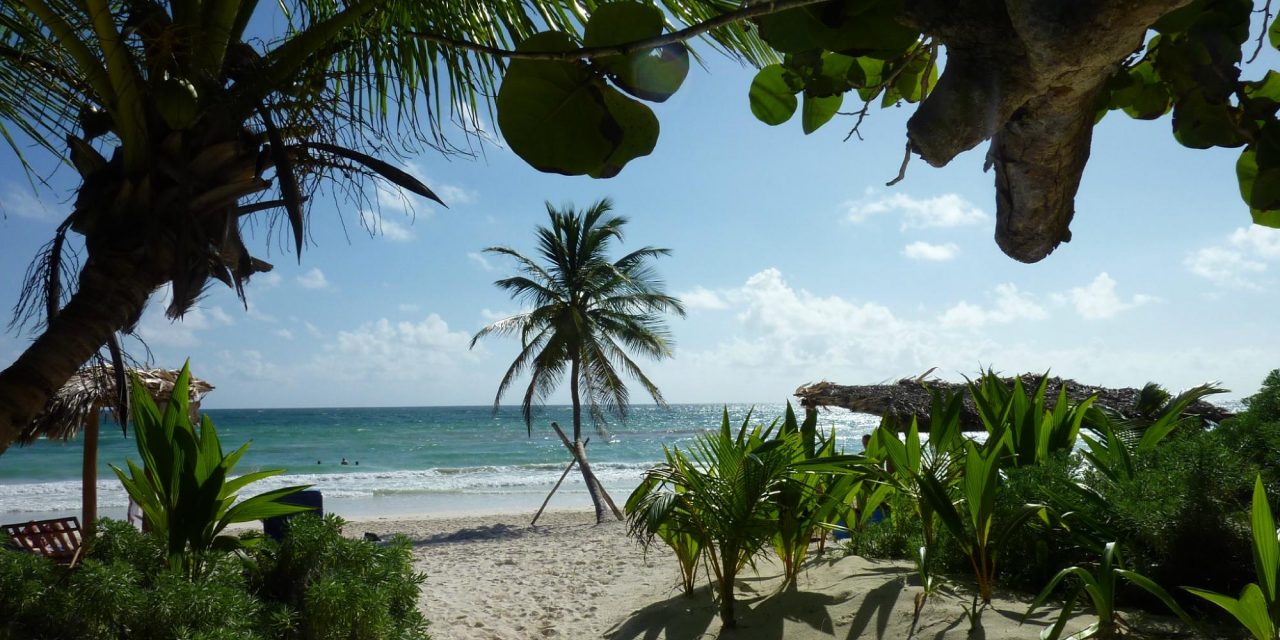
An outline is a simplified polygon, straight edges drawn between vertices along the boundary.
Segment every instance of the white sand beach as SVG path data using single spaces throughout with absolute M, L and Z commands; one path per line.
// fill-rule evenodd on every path
M 408 535 L 414 542 L 415 567 L 428 574 L 419 603 L 432 625 L 430 631 L 437 640 L 556 638 L 606 638 L 612 640 L 678 640 L 702 638 L 786 639 L 923 638 L 938 640 L 976 637 L 990 639 L 1035 638 L 1047 622 L 1043 615 L 1023 626 L 1018 623 L 1027 607 L 1026 598 L 998 598 L 982 616 L 983 634 L 971 636 L 961 605 L 969 602 L 968 590 L 929 599 L 917 620 L 913 615 L 915 596 L 919 591 L 911 563 L 875 561 L 845 555 L 838 547 L 810 560 L 794 591 L 779 592 L 778 566 L 765 558 L 754 571 L 747 571 L 739 590 L 739 630 L 721 635 L 717 608 L 704 585 L 691 600 L 680 595 L 676 562 L 664 545 L 648 552 L 625 535 L 625 523 L 594 524 L 594 516 L 588 511 L 556 511 L 543 514 L 537 527 L 529 527 L 532 512 L 489 515 L 366 518 L 348 523 L 346 534 Z M 1081 615 L 1068 629 L 1083 629 L 1092 619 Z

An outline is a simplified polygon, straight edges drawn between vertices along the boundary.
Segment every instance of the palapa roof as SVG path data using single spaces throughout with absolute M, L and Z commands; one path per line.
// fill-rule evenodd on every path
M 83 368 L 69 379 L 48 401 L 40 415 L 33 419 L 19 437 L 19 442 L 24 445 L 29 444 L 42 437 L 67 440 L 79 434 L 89 416 L 93 413 L 112 406 L 117 396 L 114 370 L 109 364 Z M 180 370 L 135 368 L 129 370 L 138 376 L 157 403 L 167 402 L 172 392 L 174 382 L 179 374 Z M 204 396 L 214 388 L 211 384 L 193 376 L 189 388 L 189 402 L 196 408 Z M 117 416 L 118 423 L 123 421 Z
M 953 393 L 967 389 L 966 385 L 938 380 L 925 380 L 926 374 L 917 378 L 904 378 L 896 382 L 876 385 L 839 385 L 824 381 L 802 386 L 794 392 L 804 407 L 839 407 L 857 412 L 897 418 L 905 430 L 912 416 L 917 416 L 921 430 L 927 429 L 931 405 L 928 389 Z M 1046 388 L 1046 406 L 1051 409 L 1055 404 L 1061 388 L 1066 388 L 1068 401 L 1078 403 L 1092 396 L 1098 396 L 1094 406 L 1111 409 L 1125 415 L 1132 412 L 1141 391 L 1135 388 L 1110 388 L 1087 385 L 1069 379 L 1049 378 Z M 1190 406 L 1184 413 L 1217 423 L 1234 414 L 1225 408 L 1200 400 Z M 969 431 L 982 431 L 983 427 L 970 396 L 965 392 L 961 417 L 962 429 Z M 1025 388 L 1035 390 L 1042 376 L 1028 373 L 1019 376 Z M 1001 378 L 1011 386 L 1014 378 Z

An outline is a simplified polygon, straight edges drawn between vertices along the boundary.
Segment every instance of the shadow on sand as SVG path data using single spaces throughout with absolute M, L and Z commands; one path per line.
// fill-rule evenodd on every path
M 711 595 L 709 585 L 696 589 L 692 597 L 681 595 L 652 604 L 634 613 L 626 620 L 605 633 L 604 637 L 609 640 L 655 640 L 659 638 L 670 640 L 697 640 L 717 637 L 719 626 L 716 616 L 718 609 Z

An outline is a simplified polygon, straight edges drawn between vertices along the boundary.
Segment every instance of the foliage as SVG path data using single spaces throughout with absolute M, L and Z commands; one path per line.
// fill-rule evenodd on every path
M 286 537 L 279 543 L 267 542 L 254 551 L 247 568 L 251 589 L 264 600 L 276 606 L 276 618 L 290 621 L 281 637 L 298 639 L 371 640 L 423 638 L 427 622 L 417 608 L 418 591 L 426 576 L 412 571 L 411 542 L 403 536 L 395 536 L 384 546 L 346 538 L 341 533 L 343 520 L 332 514 L 322 517 L 306 514 L 291 519 Z
M 791 480 L 793 451 L 801 446 L 799 433 L 780 433 L 774 438 L 769 438 L 776 425 L 749 427 L 750 413 L 734 434 L 726 409 L 718 432 L 700 435 L 687 452 L 677 448 L 665 448 L 665 462 L 647 471 L 644 479 L 627 501 L 630 532 L 648 545 L 663 526 L 674 527 L 697 538 L 703 550 L 702 558 L 710 566 L 720 598 L 720 617 L 725 628 L 736 628 L 734 584 L 738 571 L 760 553 L 778 532 L 777 511 L 773 499 Z
M 1072 449 L 1088 410 L 1097 398 L 1091 397 L 1077 404 L 1067 402 L 1067 388 L 1063 385 L 1052 410 L 1046 409 L 1046 392 L 1049 376 L 1046 372 L 1029 395 L 1022 382 L 1021 377 L 1015 376 L 1011 388 L 990 369 L 976 381 L 969 381 L 968 387 L 979 416 L 990 438 L 1000 442 L 1010 457 L 1009 466 L 1037 464 L 1053 455 Z
M 1157 446 L 1177 430 L 1200 425 L 1200 418 L 1185 415 L 1185 411 L 1194 403 L 1210 395 L 1223 393 L 1227 390 L 1208 383 L 1189 388 L 1173 398 L 1156 383 L 1148 383 L 1143 389 L 1129 416 L 1114 410 L 1091 409 L 1087 418 L 1087 430 L 1093 435 L 1085 434 L 1083 438 L 1087 446 L 1085 454 L 1095 469 L 1113 481 L 1125 477 L 1133 477 L 1133 455 L 1152 452 Z
M 827 467 L 824 472 L 814 465 L 832 465 L 838 458 L 834 431 L 825 438 L 817 431 L 817 412 L 808 412 L 803 423 L 799 423 L 789 402 L 776 438 L 787 439 L 799 435 L 799 446 L 788 447 L 792 454 L 790 481 L 783 484 L 771 499 L 777 510 L 777 530 L 773 538 L 773 546 L 783 565 L 783 581 L 793 584 L 808 553 L 811 541 L 820 531 L 822 535 L 835 525 L 857 483 L 856 475 Z
M 1280 422 L 1280 369 L 1270 371 L 1264 380 L 1258 393 L 1245 399 L 1244 403 L 1247 409 L 1237 418 L 1247 420 L 1265 422 Z
M 1258 582 L 1247 584 L 1237 598 L 1198 588 L 1184 587 L 1187 591 L 1219 606 L 1228 612 L 1258 640 L 1274 640 L 1280 628 L 1280 543 L 1277 539 L 1277 528 L 1260 475 L 1255 481 L 1251 509 L 1251 523 L 1253 559 Z
M 1127 628 L 1124 619 L 1116 608 L 1118 581 L 1121 578 L 1153 595 L 1186 622 L 1191 623 L 1191 619 L 1162 587 L 1139 573 L 1124 568 L 1123 558 L 1115 541 L 1105 544 L 1100 564 L 1091 571 L 1087 567 L 1073 566 L 1064 568 L 1049 581 L 1037 596 L 1023 617 L 1024 621 L 1039 607 L 1044 604 L 1060 583 L 1069 578 L 1074 578 L 1074 587 L 1070 592 L 1055 624 L 1045 629 L 1040 636 L 1042 640 L 1058 640 L 1081 597 L 1086 596 L 1092 605 L 1098 620 L 1070 637 L 1074 640 L 1096 637 L 1110 639 Z
M 423 576 L 413 574 L 407 541 L 399 539 L 384 547 L 341 537 L 339 519 L 301 516 L 293 520 L 282 543 L 269 542 L 243 558 L 214 552 L 205 559 L 205 570 L 195 579 L 168 568 L 164 542 L 154 534 L 143 534 L 127 523 L 103 519 L 98 522 L 98 534 L 79 569 L 69 571 L 31 554 L 0 550 L 0 639 L 95 640 L 170 640 L 174 638 L 245 640 L 352 639 L 425 640 L 423 615 L 417 610 L 417 595 Z
M 630 398 L 620 373 L 634 377 L 656 402 L 664 404 L 661 393 L 626 353 L 627 348 L 655 359 L 671 357 L 671 337 L 659 314 L 669 311 L 683 316 L 685 307 L 677 299 L 666 294 L 648 261 L 671 253 L 668 249 L 645 246 L 612 261 L 607 256 L 614 242 L 622 242 L 626 217 L 610 216 L 612 202 L 606 198 L 579 212 L 570 207 L 560 210 L 547 203 L 550 226 L 537 227 L 539 262 L 507 247 L 490 247 L 484 251 L 516 260 L 520 274 L 494 282 L 531 310 L 495 322 L 481 329 L 472 339 L 471 346 L 488 335 L 519 335 L 523 348 L 502 379 L 495 400 L 495 408 L 517 377 L 526 373 L 531 377 L 521 404 L 526 424 L 531 427 L 533 406 L 548 397 L 559 384 L 568 366 L 574 412 L 574 439 L 580 440 L 580 395 L 584 395 L 593 420 L 601 430 L 606 411 L 623 418 Z
M 188 402 L 189 367 L 185 365 L 174 384 L 172 397 L 162 414 L 139 379 L 133 376 L 132 413 L 137 449 L 144 466 L 128 461 L 129 475 L 111 465 L 133 500 L 141 506 L 152 531 L 167 541 L 167 554 L 169 565 L 196 577 L 203 571 L 207 552 L 217 547 L 224 549 L 238 547 L 238 538 L 220 535 L 227 525 L 306 511 L 307 507 L 283 504 L 280 499 L 307 487 L 299 486 L 277 489 L 237 502 L 239 492 L 253 482 L 282 473 L 282 470 L 257 471 L 232 478 L 232 470 L 247 450 L 248 444 L 229 454 L 224 454 L 212 421 L 204 415 L 198 432 L 191 421 Z
M 205 562 L 205 572 L 193 579 L 170 570 L 165 561 L 163 545 L 153 536 L 145 536 L 126 523 L 100 520 L 93 547 L 77 569 L 68 571 L 27 553 L 0 550 L 0 638 L 44 638 L 50 640 L 112 640 L 116 639 L 165 640 L 177 637 L 257 640 L 265 637 L 259 633 L 259 616 L 264 606 L 247 590 L 236 559 L 223 554 L 212 554 Z
M 996 503 L 996 521 L 1004 521 L 1015 516 L 1026 504 L 1041 503 L 1049 506 L 1044 518 L 1030 518 L 1025 526 L 1014 529 L 1005 543 L 1004 554 L 1019 561 L 1003 563 L 998 571 L 1003 584 L 1031 592 L 1037 591 L 1063 567 L 1083 562 L 1088 558 L 1100 556 L 1107 541 L 1088 519 L 1097 515 L 1084 508 L 1076 491 L 1082 458 L 1061 452 L 1032 465 L 1025 465 L 1005 470 Z

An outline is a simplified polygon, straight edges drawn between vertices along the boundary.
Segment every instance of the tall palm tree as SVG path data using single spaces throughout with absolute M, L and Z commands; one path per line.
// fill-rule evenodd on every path
M 240 229 L 264 214 L 286 225 L 300 254 L 305 235 L 309 197 L 324 184 L 360 202 L 369 199 L 374 180 L 385 180 L 424 197 L 438 200 L 428 187 L 388 163 L 424 147 L 453 152 L 442 125 L 488 106 L 506 62 L 458 43 L 508 49 L 542 30 L 561 31 L 579 40 L 586 14 L 601 4 L 593 0 L 287 0 L 260 4 L 258 0 L 5 0 L 0 3 L 0 135 L 26 166 L 25 149 L 43 149 L 75 168 L 81 178 L 72 210 L 34 261 L 14 320 L 33 323 L 41 334 L 0 377 L 0 454 L 57 389 L 118 333 L 133 329 L 151 295 L 164 284 L 173 287 L 169 316 L 182 317 L 214 278 L 242 292 L 245 281 L 272 266 L 250 255 Z M 669 27 L 708 20 L 739 8 L 737 0 L 648 0 L 665 8 Z M 735 22 L 710 33 L 718 47 L 758 62 L 766 51 L 751 30 Z M 77 235 L 83 238 L 83 266 L 69 261 Z
M 486 326 L 473 337 L 471 347 L 488 335 L 520 335 L 521 350 L 501 380 L 495 399 L 495 410 L 516 379 L 527 373 L 530 381 L 522 397 L 522 413 L 531 435 L 534 405 L 543 402 L 557 389 L 567 371 L 573 412 L 573 448 L 600 522 L 607 517 L 603 490 L 587 463 L 582 437 L 583 401 L 595 426 L 603 434 L 607 413 L 625 420 L 630 395 L 620 373 L 635 379 L 657 404 L 666 406 L 661 392 L 632 359 L 627 350 L 658 360 L 672 356 L 672 340 L 660 314 L 668 312 L 683 316 L 685 311 L 679 300 L 665 293 L 648 260 L 669 254 L 671 250 L 645 246 L 610 262 L 608 254 L 612 244 L 623 240 L 624 217 L 610 216 L 612 202 L 604 198 L 580 213 L 569 207 L 561 211 L 547 203 L 550 226 L 537 227 L 539 262 L 509 247 L 489 247 L 486 252 L 512 257 L 517 263 L 520 274 L 494 282 L 530 309 Z

